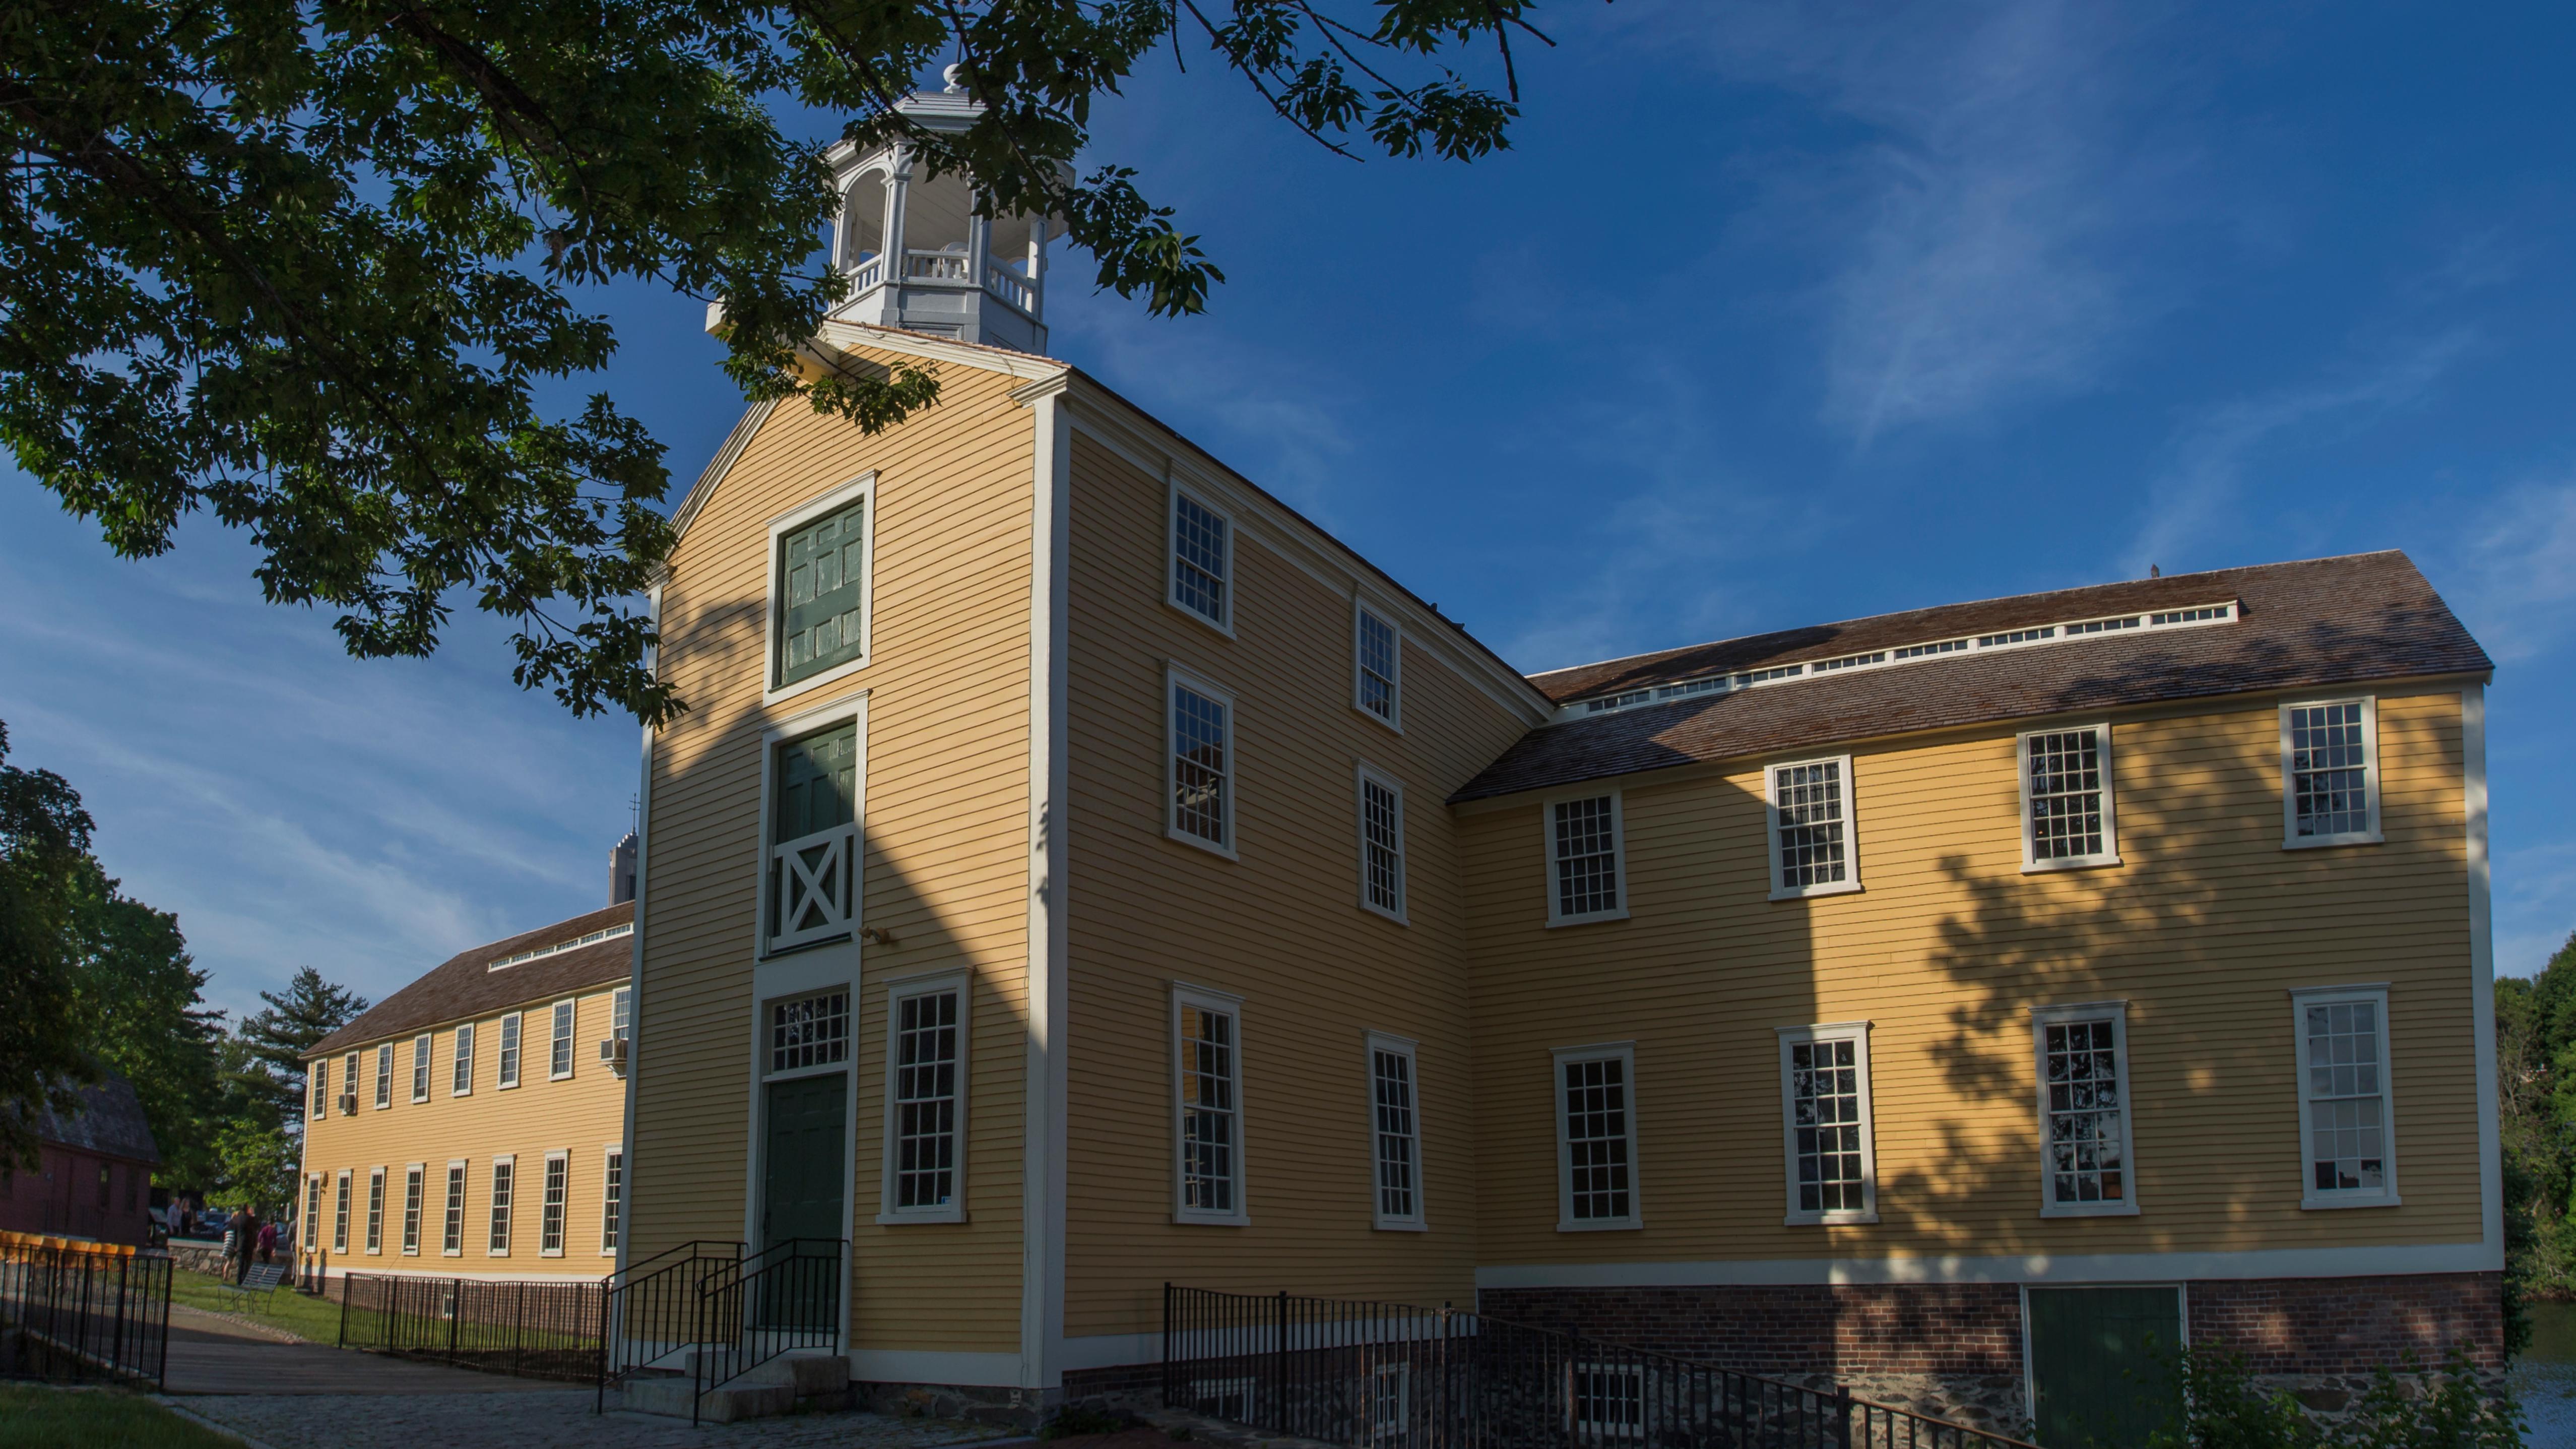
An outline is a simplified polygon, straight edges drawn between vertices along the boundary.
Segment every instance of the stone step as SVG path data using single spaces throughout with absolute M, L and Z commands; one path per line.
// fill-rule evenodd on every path
M 797 1351 L 775 1358 L 706 1393 L 703 1403 L 695 1405 L 696 1417 L 706 1422 L 725 1422 L 790 1413 L 802 1402 L 825 1400 L 821 1407 L 845 1407 L 851 1381 L 847 1357 L 820 1351 Z M 680 1355 L 675 1373 L 638 1376 L 627 1381 L 619 1396 L 619 1406 L 633 1411 L 684 1418 L 691 1417 L 696 1392 L 690 1356 Z

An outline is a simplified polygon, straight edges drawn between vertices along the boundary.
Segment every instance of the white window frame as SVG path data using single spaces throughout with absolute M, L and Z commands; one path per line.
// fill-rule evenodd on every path
M 569 1234 L 570 1168 L 570 1151 L 558 1149 L 545 1152 L 541 1172 L 540 1230 L 539 1257 L 558 1258 L 564 1257 Z M 560 1187 L 553 1181 L 555 1165 L 562 1164 L 563 1175 Z M 554 1240 L 554 1247 L 545 1246 L 549 1230 Z
M 766 1083 L 852 1070 L 858 1056 L 862 1009 L 858 988 L 843 981 L 827 980 L 808 988 L 783 992 L 763 999 L 758 1003 L 757 1032 L 757 1080 Z M 822 1060 L 781 1069 L 776 1066 L 779 1009 L 836 995 L 844 998 L 843 1033 L 837 1043 L 839 1054 Z
M 413 1043 L 413 1076 L 411 1101 L 416 1104 L 429 1102 L 434 1068 L 435 1032 L 424 1032 L 415 1036 Z
M 2278 717 L 2284 850 L 2384 843 L 2384 826 L 2380 782 L 2381 755 L 2377 732 L 2376 696 L 2366 695 L 2289 700 L 2280 703 Z M 2361 707 L 2364 756 L 2364 791 L 2369 820 L 2368 830 L 2325 836 L 2300 836 L 2297 832 L 2297 804 L 2293 763 L 2292 710 L 2339 704 L 2357 704 Z
M 1557 1147 L 1557 1194 L 1559 1205 L 1558 1232 L 1628 1231 L 1642 1229 L 1641 1166 L 1638 1150 L 1635 1044 L 1633 1040 L 1551 1049 L 1550 1099 Z M 1571 1063 L 1613 1059 L 1622 1062 L 1623 1109 L 1628 1171 L 1628 1212 L 1624 1217 L 1577 1219 L 1573 1212 L 1572 1162 L 1565 1096 L 1565 1067 Z
M 2392 1022 L 2389 1011 L 2389 988 L 2384 982 L 2352 985 L 2298 988 L 2289 991 L 2293 1015 L 2294 1058 L 2297 1069 L 2296 1095 L 2299 1125 L 2301 1207 L 2306 1210 L 2331 1210 L 2401 1206 L 2395 1138 L 2396 1114 L 2393 1074 Z M 2380 1190 L 2317 1190 L 2313 1176 L 2315 1154 L 2307 1079 L 2309 1063 L 2304 1015 L 2306 1007 L 2362 1002 L 2376 1004 L 2379 1024 L 2379 1089 L 2383 1118 L 2383 1185 Z
M 496 1051 L 496 1086 L 500 1089 L 515 1089 L 520 1085 L 523 1075 L 523 1062 L 525 1046 L 524 1012 L 512 1011 L 498 1017 L 499 1039 Z
M 470 1199 L 471 1159 L 452 1159 L 447 1162 L 444 1182 L 445 1194 L 441 1201 L 441 1256 L 463 1257 L 467 1226 L 467 1209 Z M 449 1246 L 451 1218 L 455 1230 L 453 1234 L 454 1246 Z
M 578 1026 L 577 998 L 566 998 L 550 1005 L 549 1081 L 563 1081 L 574 1077 L 578 1054 L 575 1049 Z M 555 1069 L 555 1062 L 559 1057 L 563 1064 L 560 1070 Z
M 405 1165 L 404 1210 L 401 1256 L 418 1257 L 428 1209 L 426 1163 L 414 1162 Z
M 349 1236 L 353 1189 L 352 1170 L 342 1169 L 337 1172 L 334 1179 L 334 1207 L 332 1251 L 345 1255 L 349 1252 Z
M 1235 619 L 1241 598 L 1236 545 L 1240 530 L 1233 510 L 1215 503 L 1209 493 L 1174 480 L 1168 486 L 1166 510 L 1166 604 L 1186 617 L 1212 629 L 1230 639 L 1236 637 Z M 1178 523 L 1180 501 L 1185 496 L 1224 523 L 1223 573 L 1223 617 L 1212 617 L 1183 602 L 1179 586 L 1181 565 L 1179 552 Z
M 490 1159 L 487 1171 L 486 1257 L 510 1257 L 515 1231 L 515 1209 L 520 1196 L 520 1181 L 516 1173 L 516 1154 L 499 1154 Z M 508 1168 L 509 1192 L 505 1203 L 495 1190 L 503 1167 Z M 497 1249 L 491 1246 L 496 1236 L 503 1245 Z
M 2025 731 L 2016 736 L 2016 767 L 2020 805 L 2023 873 L 2030 873 L 2121 865 L 2116 828 L 2113 734 L 2109 720 L 2089 721 Z M 2078 733 L 2090 730 L 2095 735 L 2101 784 L 2102 850 L 2088 855 L 2039 859 L 2035 853 L 2037 842 L 2031 795 L 2031 745 L 2039 736 Z
M 626 1184 L 626 1161 L 622 1143 L 604 1144 L 599 1254 L 613 1258 L 625 1234 Z
M 1411 1364 L 1402 1359 L 1371 1364 L 1365 1445 L 1374 1446 L 1394 1446 L 1404 1444 L 1410 1428 Z M 1386 1413 L 1391 1404 L 1392 1422 Z
M 387 1182 L 387 1169 L 381 1165 L 370 1169 L 367 1205 L 364 1253 L 371 1256 L 382 1256 L 385 1197 Z
M 1624 839 L 1624 791 L 1617 789 L 1591 788 L 1554 792 L 1542 798 L 1540 816 L 1548 928 L 1627 919 L 1630 913 L 1630 897 L 1625 872 L 1626 855 Z M 1562 913 L 1555 825 L 1556 808 L 1559 804 L 1605 797 L 1610 801 L 1613 881 L 1618 903 L 1612 910 L 1569 914 Z
M 1362 716 L 1397 733 L 1402 734 L 1403 691 L 1401 658 L 1405 634 L 1392 611 L 1376 607 L 1363 597 L 1355 598 L 1352 629 L 1352 708 Z M 1382 715 L 1365 705 L 1364 633 L 1366 622 L 1372 619 L 1385 627 L 1392 636 L 1390 661 L 1388 713 Z
M 1785 1226 L 1872 1225 L 1879 1221 L 1876 1205 L 1874 1114 L 1870 1073 L 1870 1020 L 1775 1028 L 1778 1041 L 1785 1180 Z M 1855 1044 L 1860 1140 L 1862 1206 L 1858 1209 L 1806 1210 L 1799 1202 L 1799 1158 L 1792 1058 L 1796 1046 L 1833 1044 L 1847 1041 Z
M 1862 889 L 1856 819 L 1856 793 L 1853 755 L 1844 754 L 1785 760 L 1766 765 L 1764 772 L 1763 797 L 1766 825 L 1766 857 L 1770 901 L 1801 899 L 1858 892 Z M 1783 824 L 1777 798 L 1777 778 L 1780 771 L 1828 764 L 1838 765 L 1845 876 L 1841 881 L 1795 886 L 1787 884 L 1782 855 L 1781 835 Z
M 330 1094 L 330 1056 L 315 1058 L 308 1073 L 311 1093 L 311 1118 L 316 1120 L 328 1117 Z
M 869 470 L 855 479 L 805 502 L 771 520 L 768 526 L 761 667 L 764 705 L 773 704 L 844 678 L 866 667 L 874 659 L 873 576 L 877 555 L 875 539 L 880 511 L 876 470 Z M 784 686 L 778 684 L 778 626 L 783 584 L 780 542 L 784 535 L 864 498 L 863 547 L 866 566 L 860 593 L 862 644 L 857 658 Z
M 1570 1368 L 1574 1391 L 1570 1393 L 1567 1411 L 1572 1440 L 1578 1444 L 1645 1439 L 1648 1406 L 1652 1402 L 1647 1365 L 1641 1362 L 1594 1361 L 1574 1363 Z M 1634 1396 L 1624 1400 L 1637 1410 L 1634 1422 L 1616 1422 L 1583 1415 L 1582 1379 L 1588 1375 L 1598 1379 L 1620 1378 L 1634 1383 Z M 1601 1403 L 1603 1396 L 1595 1392 L 1592 1397 L 1595 1404 Z
M 2110 1000 L 2031 1007 L 2035 1072 L 2041 1217 L 2048 1218 L 2134 1216 L 2140 1213 L 2136 1096 L 2127 1031 L 2127 1000 Z M 2115 1070 L 2118 1075 L 2121 1106 L 2124 1202 L 2059 1203 L 2054 1200 L 2050 1156 L 2046 1029 L 2049 1025 L 2105 1019 L 2113 1021 Z
M 394 1042 L 386 1041 L 376 1048 L 376 1072 L 373 1097 L 374 1110 L 388 1110 L 393 1104 L 393 1070 L 396 1047 Z
M 1400 924 L 1409 924 L 1405 803 L 1405 790 L 1400 781 L 1363 761 L 1355 766 L 1354 791 L 1358 857 L 1358 898 L 1361 908 Z M 1371 843 L 1368 832 L 1368 787 L 1373 784 L 1392 795 L 1393 807 L 1395 893 L 1392 909 L 1371 899 L 1369 872 Z
M 475 1022 L 465 1022 L 458 1025 L 451 1033 L 451 1097 L 465 1097 L 472 1095 L 475 1051 L 479 1034 Z
M 314 1173 L 306 1177 L 305 1220 L 302 1235 L 303 1247 L 306 1252 L 318 1251 L 324 1184 L 324 1174 Z
M 353 1115 L 358 1111 L 358 1099 L 357 1088 L 364 1054 L 363 1049 L 351 1049 L 345 1055 L 343 1066 L 344 1081 L 341 1093 L 348 1103 L 344 1116 Z
M 968 1124 L 973 1006 L 970 972 L 961 969 L 896 980 L 887 986 L 884 1117 L 880 1210 L 876 1222 L 886 1225 L 966 1221 L 965 1190 L 967 1182 Z M 898 1097 L 901 1004 L 910 999 L 953 992 L 958 997 L 958 1028 L 954 1125 L 954 1183 L 948 1204 L 904 1209 L 897 1206 L 897 1180 L 900 1143 Z
M 1234 994 L 1175 982 L 1170 991 L 1167 1059 L 1170 1078 L 1167 1093 L 1170 1103 L 1171 1201 L 1175 1223 L 1232 1226 L 1249 1225 L 1247 1156 L 1248 1114 L 1244 1091 L 1243 998 Z M 1183 1121 L 1188 1106 L 1184 1088 L 1188 1071 L 1183 1059 L 1182 1012 L 1185 1006 L 1228 1016 L 1233 1021 L 1232 1071 L 1234 1134 L 1232 1161 L 1233 1209 L 1227 1213 L 1185 1206 L 1186 1150 Z
M 862 692 L 788 718 L 762 731 L 759 828 L 755 857 L 754 960 L 764 961 L 816 946 L 860 940 L 865 905 L 868 748 L 868 693 Z M 853 819 L 849 826 L 850 911 L 844 925 L 821 927 L 791 941 L 774 937 L 769 876 L 773 855 L 780 847 L 772 838 L 777 757 L 783 743 L 833 730 L 846 721 L 854 731 Z
M 1210 683 L 1204 676 L 1178 665 L 1167 663 L 1163 688 L 1163 812 L 1165 837 L 1227 859 L 1237 861 L 1241 800 L 1239 785 L 1239 711 L 1233 692 Z M 1179 821 L 1177 708 L 1173 692 L 1184 687 L 1221 705 L 1226 710 L 1223 748 L 1224 838 L 1220 843 L 1181 829 Z
M 1424 1174 L 1422 1099 L 1417 1041 L 1373 1030 L 1364 1034 L 1364 1076 L 1368 1114 L 1368 1157 L 1373 1228 L 1385 1231 L 1428 1231 Z M 1377 1118 L 1377 1060 L 1380 1053 L 1400 1057 L 1406 1062 L 1410 1120 L 1412 1212 L 1392 1215 L 1384 1210 L 1381 1139 L 1384 1135 Z

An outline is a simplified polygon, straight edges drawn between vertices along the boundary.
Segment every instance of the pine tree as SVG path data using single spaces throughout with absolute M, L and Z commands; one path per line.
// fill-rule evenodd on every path
M 309 964 L 299 969 L 282 993 L 261 992 L 267 1008 L 242 1021 L 237 1038 L 246 1060 L 241 1061 L 233 1083 L 267 1108 L 281 1128 L 301 1122 L 306 1100 L 305 1056 L 312 1046 L 368 1009 L 369 1002 L 345 988 L 328 982 Z

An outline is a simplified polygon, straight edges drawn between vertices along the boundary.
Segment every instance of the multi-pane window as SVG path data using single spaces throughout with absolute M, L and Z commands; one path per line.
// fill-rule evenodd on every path
M 1373 1366 L 1369 1382 L 1369 1449 L 1395 1449 L 1405 1443 L 1410 1421 L 1410 1363 L 1398 1361 Z
M 2387 1015 L 2385 991 L 2374 989 L 2295 992 L 2305 1154 L 2303 1204 L 2310 1207 L 2387 1204 L 2396 1201 L 2387 1052 Z
M 622 1205 L 624 1178 L 622 1148 L 613 1147 L 607 1150 L 604 1163 L 601 1252 L 614 1253 L 618 1246 L 622 1225 Z
M 1851 760 L 1842 758 L 1774 765 L 1766 771 L 1773 881 L 1771 894 L 1774 899 L 1847 891 L 1858 888 L 1852 824 Z
M 500 1018 L 500 1030 L 497 1067 L 498 1086 L 506 1088 L 516 1087 L 519 1083 L 522 1037 L 522 1013 L 512 1012 Z
M 869 498 L 863 498 L 778 534 L 775 576 L 773 583 L 774 688 L 782 688 L 860 659 L 866 644 L 867 543 Z
M 380 1110 L 389 1108 L 392 1104 L 392 1090 L 394 1071 L 395 1046 L 389 1042 L 377 1047 L 374 1093 L 374 1106 Z
M 416 1164 L 407 1168 L 405 1176 L 401 1250 L 404 1255 L 418 1255 L 424 1208 L 425 1167 Z
M 849 993 L 843 989 L 772 1003 L 769 1071 L 774 1074 L 829 1066 L 847 1061 L 849 1040 Z
M 859 744 L 855 720 L 777 745 L 772 761 L 773 777 L 765 910 L 773 950 L 846 937 L 856 929 L 859 906 L 857 816 L 859 784 Z
M 470 1095 L 473 1079 L 475 1043 L 475 1026 L 471 1023 L 464 1023 L 454 1029 L 452 1051 L 452 1096 Z
M 2108 725 L 2092 725 L 2073 729 L 2033 732 L 2019 737 L 2018 752 L 2022 776 L 2024 868 L 2034 870 L 2118 863 Z
M 1630 1096 L 1633 1053 L 1624 1048 L 1558 1052 L 1559 1125 L 1562 1165 L 1560 1229 L 1636 1226 L 1637 1220 L 1633 1174 L 1633 1131 Z
M 1378 1227 L 1420 1227 L 1424 1220 L 1419 1179 L 1420 1147 L 1416 1100 L 1416 1051 L 1413 1043 L 1372 1033 L 1368 1040 L 1372 1100 L 1376 1190 L 1374 1217 Z
M 370 1173 L 365 1236 L 365 1250 L 372 1254 L 381 1252 L 385 1201 L 385 1169 L 377 1168 Z
M 549 1071 L 550 1081 L 572 1077 L 574 1069 L 574 1037 L 576 1021 L 575 1000 L 564 1000 L 553 1004 L 551 1012 Z
M 2381 838 L 2377 813 L 2374 699 L 2367 698 L 2284 705 L 2281 712 L 2286 846 L 2374 842 Z
M 1406 890 L 1402 786 L 1364 766 L 1358 771 L 1362 904 L 1369 909 L 1402 921 L 1406 914 Z
M 330 1079 L 330 1060 L 325 1057 L 314 1060 L 311 1069 L 311 1117 L 318 1119 L 327 1116 Z
M 1170 714 L 1168 755 L 1169 831 L 1175 836 L 1226 851 L 1232 850 L 1232 710 L 1230 700 L 1219 692 L 1175 675 L 1169 681 Z
M 468 1165 L 463 1162 L 451 1162 L 448 1167 L 443 1212 L 443 1254 L 461 1255 L 464 1233 Z
M 1178 1160 L 1177 1216 L 1187 1220 L 1236 1222 L 1244 1219 L 1241 1143 L 1239 1016 L 1230 1000 L 1196 993 L 1175 993 L 1175 1074 Z
M 1596 1444 L 1605 1440 L 1641 1439 L 1645 1436 L 1647 1392 L 1644 1370 L 1642 1365 L 1583 1363 L 1572 1366 L 1574 1431 L 1577 1443 Z
M 961 983 L 934 987 L 898 988 L 890 1001 L 889 1100 L 892 1104 L 890 1182 L 886 1210 L 894 1215 L 953 1216 L 957 1201 L 965 991 Z
M 2034 1015 L 2039 1076 L 2043 1158 L 2043 1212 L 2049 1216 L 2135 1212 L 2133 1169 L 2128 1144 L 2126 1096 L 2125 1008 L 2113 1005 L 2036 1009 Z
M 1177 489 L 1173 492 L 1171 602 L 1223 628 L 1230 625 L 1229 581 L 1232 550 L 1229 519 Z
M 1781 1038 L 1788 1191 L 1788 1219 L 1792 1223 L 1866 1222 L 1874 1220 L 1874 1177 L 1870 1133 L 1866 1023 L 1782 1030 Z
M 415 1037 L 412 1046 L 411 1100 L 416 1103 L 426 1102 L 430 1097 L 434 1041 L 434 1034 L 424 1032 Z
M 614 1040 L 625 1041 L 630 1039 L 632 1022 L 632 987 L 618 987 L 612 993 L 611 1022 L 611 1035 Z
M 568 1156 L 562 1153 L 551 1153 L 545 1159 L 542 1189 L 540 1250 L 541 1256 L 561 1256 L 563 1251 L 568 1190 Z
M 319 1174 L 307 1179 L 307 1188 L 304 1219 L 303 1246 L 308 1252 L 317 1249 L 322 1205 L 322 1191 L 323 1179 Z
M 1624 915 L 1620 859 L 1620 798 L 1614 794 L 1550 801 L 1546 811 L 1551 869 L 1550 924 Z
M 1361 710 L 1390 724 L 1400 724 L 1400 637 L 1394 624 L 1363 606 L 1356 610 L 1355 649 L 1355 702 Z
M 344 1253 L 348 1251 L 353 1186 L 351 1175 L 345 1171 L 337 1174 L 336 1183 L 334 1227 L 332 1241 L 333 1251 Z
M 515 1159 L 505 1157 L 496 1159 L 492 1165 L 487 1253 L 504 1257 L 509 1252 L 512 1202 L 515 1183 Z
M 353 1050 L 346 1053 L 343 1064 L 342 1115 L 354 1115 L 358 1109 L 358 1096 L 362 1057 L 361 1051 Z

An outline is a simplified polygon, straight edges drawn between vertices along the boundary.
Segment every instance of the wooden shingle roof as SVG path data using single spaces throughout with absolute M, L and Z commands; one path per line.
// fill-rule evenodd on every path
M 628 901 L 459 953 L 314 1045 L 308 1059 L 455 1020 L 466 1019 L 625 981 L 630 975 L 634 940 L 628 933 L 496 969 L 490 963 L 632 923 L 635 907 Z
M 1454 803 L 1643 771 L 1963 725 L 2226 694 L 2331 687 L 2401 678 L 2486 674 L 2493 663 L 2404 553 L 2391 551 L 2117 583 L 1910 611 L 1692 646 L 1531 676 L 1533 684 L 1561 704 L 1682 681 L 2066 621 L 2238 601 L 2242 617 L 2224 625 L 2067 639 L 2037 647 L 1948 655 L 1720 694 L 1682 697 L 1536 729 L 1451 796 Z

